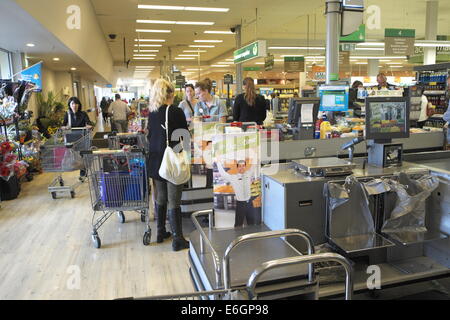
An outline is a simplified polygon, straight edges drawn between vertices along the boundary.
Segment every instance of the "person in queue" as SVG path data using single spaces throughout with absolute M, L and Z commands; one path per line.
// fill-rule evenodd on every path
M 379 73 L 377 76 L 378 90 L 384 89 L 393 90 L 395 89 L 395 86 L 387 82 L 387 78 L 385 74 L 383 73 Z
M 225 105 L 220 98 L 211 94 L 212 88 L 212 81 L 208 78 L 204 80 L 196 83 L 195 88 L 195 93 L 199 100 L 195 106 L 194 111 L 194 117 L 210 116 L 210 118 L 206 118 L 202 121 L 209 122 L 218 121 L 226 123 L 228 113 Z
M 184 100 L 180 102 L 179 106 L 183 111 L 185 115 L 187 122 L 190 123 L 194 114 L 194 108 L 198 101 L 195 97 L 195 89 L 193 85 L 191 84 L 186 84 L 185 87 L 185 98 Z
M 266 105 L 264 97 L 256 93 L 254 82 L 253 78 L 248 77 L 243 80 L 244 93 L 240 94 L 236 97 L 235 103 L 233 109 L 233 121 L 244 122 L 255 122 L 259 125 L 262 125 L 264 120 L 266 119 Z
M 169 146 L 173 148 L 180 142 L 173 142 L 170 138 L 175 130 L 180 129 L 189 130 L 184 113 L 180 108 L 173 106 L 175 90 L 172 84 L 163 79 L 158 79 L 152 88 L 149 107 L 148 128 L 149 154 L 149 176 L 153 179 L 156 189 L 155 214 L 157 221 L 157 242 L 160 243 L 171 236 L 170 232 L 166 232 L 165 224 L 166 220 L 166 213 L 168 215 L 173 237 L 172 248 L 175 252 L 189 247 L 189 242 L 185 240 L 182 230 L 181 199 L 183 189 L 183 185 L 175 185 L 159 176 L 159 172 L 166 147 L 166 110 L 169 106 L 168 119 Z
M 128 130 L 128 115 L 131 111 L 127 104 L 123 101 L 121 101 L 121 97 L 119 93 L 115 95 L 115 100 L 110 106 L 110 110 L 113 116 L 114 122 L 115 127 L 119 133 L 127 132 Z
M 68 101 L 68 105 L 69 109 L 67 113 L 65 114 L 62 129 L 78 128 L 85 127 L 91 129 L 93 125 L 89 118 L 88 114 L 82 110 L 82 105 L 80 101 L 77 97 L 71 97 Z

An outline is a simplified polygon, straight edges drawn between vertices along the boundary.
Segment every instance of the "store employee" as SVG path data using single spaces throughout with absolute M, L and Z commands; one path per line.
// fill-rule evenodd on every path
M 212 85 L 211 80 L 206 79 L 195 84 L 195 92 L 199 100 L 194 109 L 194 116 L 197 117 L 209 116 L 212 118 L 206 118 L 202 121 L 208 122 L 219 121 L 225 123 L 228 115 L 226 107 L 222 102 L 219 97 L 211 95 Z
M 378 90 L 385 89 L 391 90 L 395 90 L 395 86 L 387 82 L 387 78 L 385 74 L 381 73 L 377 75 L 378 89 Z

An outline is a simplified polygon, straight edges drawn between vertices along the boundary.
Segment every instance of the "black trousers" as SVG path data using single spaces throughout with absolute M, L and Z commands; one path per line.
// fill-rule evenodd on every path
M 256 225 L 261 223 L 261 208 L 254 208 L 252 202 L 252 198 L 248 201 L 236 201 L 235 225 L 235 227 L 239 227 L 243 226 L 245 219 L 248 225 Z
M 206 176 L 206 188 L 212 188 L 213 186 L 213 169 L 207 169 Z

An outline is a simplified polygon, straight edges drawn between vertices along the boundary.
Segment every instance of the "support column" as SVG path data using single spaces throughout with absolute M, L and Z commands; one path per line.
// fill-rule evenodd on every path
M 326 0 L 327 33 L 326 40 L 326 83 L 329 84 L 332 79 L 332 75 L 339 75 L 339 50 L 340 28 L 340 15 L 341 5 L 340 1 L 334 0 Z
M 236 91 L 235 95 L 242 93 L 243 73 L 243 67 L 242 63 L 238 63 L 240 64 L 236 64 Z M 235 27 L 235 28 L 236 50 L 242 47 L 241 32 L 241 25 L 239 25 Z
M 430 0 L 432 1 L 427 1 L 426 6 L 426 15 L 425 38 L 427 40 L 436 40 L 437 38 L 438 11 L 439 3 L 437 0 Z M 436 62 L 436 47 L 424 47 L 424 65 L 435 64 Z
M 377 59 L 368 59 L 368 76 L 371 77 L 375 77 L 378 75 L 379 71 L 379 60 Z

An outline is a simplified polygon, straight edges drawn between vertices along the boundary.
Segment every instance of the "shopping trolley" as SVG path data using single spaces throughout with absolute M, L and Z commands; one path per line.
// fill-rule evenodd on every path
M 40 157 L 43 171 L 58 173 L 49 186 L 48 190 L 51 194 L 55 200 L 58 192 L 65 192 L 70 194 L 71 198 L 75 198 L 75 189 L 84 182 L 85 178 L 80 175 L 78 182 L 73 185 L 66 185 L 62 176 L 62 172 L 70 172 L 84 169 L 84 164 L 80 152 L 86 150 L 90 150 L 91 138 L 91 130 L 84 127 L 82 128 L 75 128 L 68 130 L 59 130 L 44 144 L 40 148 Z
M 112 133 L 108 135 L 108 148 L 112 150 L 120 150 L 125 146 L 129 146 L 142 149 L 147 150 L 148 145 L 146 137 L 143 133 L 134 132 L 136 133 Z
M 143 241 L 143 245 L 149 245 L 151 237 L 151 229 L 149 223 L 149 203 L 148 198 L 149 192 L 149 188 L 144 150 L 135 148 L 128 151 L 116 150 L 102 150 L 81 152 L 86 167 L 89 184 L 92 208 L 93 208 L 92 225 L 93 229 L 92 234 L 93 245 L 97 248 L 101 248 L 101 242 L 98 233 L 98 229 L 109 219 L 112 214 L 117 213 L 121 223 L 125 223 L 125 218 L 124 211 L 132 211 L 139 212 L 141 216 L 141 221 L 146 223 Z M 102 213 L 100 217 L 96 218 L 98 212 Z

